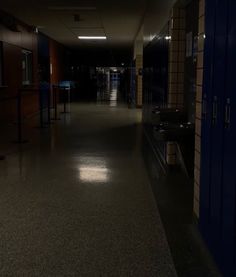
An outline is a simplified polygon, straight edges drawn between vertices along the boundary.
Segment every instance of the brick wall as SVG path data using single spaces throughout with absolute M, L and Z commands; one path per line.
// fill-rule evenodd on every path
M 170 27 L 169 32 L 170 36 L 169 57 L 169 65 L 168 88 L 168 107 L 173 108 L 183 108 L 184 104 L 184 76 L 185 54 L 185 46 L 186 42 L 185 29 L 185 9 L 179 6 L 177 2 L 172 9 L 171 14 Z M 175 143 L 169 142 L 167 145 L 167 162 L 170 166 L 176 164 L 176 154 Z
M 174 6 L 171 13 L 170 30 L 170 36 L 171 38 L 169 50 L 169 79 L 168 106 L 171 107 L 182 108 L 184 104 L 184 75 L 185 53 L 185 9 L 181 8 L 177 6 Z
M 196 120 L 195 143 L 195 161 L 194 194 L 194 212 L 198 218 L 199 216 L 199 212 L 200 184 L 200 169 L 201 147 L 201 126 L 202 104 L 202 96 L 203 74 L 203 65 L 204 43 L 204 39 L 205 29 L 204 25 L 205 17 L 205 0 L 199 0 L 199 28 L 198 47 L 198 51 L 197 74 L 197 84 L 196 107 Z

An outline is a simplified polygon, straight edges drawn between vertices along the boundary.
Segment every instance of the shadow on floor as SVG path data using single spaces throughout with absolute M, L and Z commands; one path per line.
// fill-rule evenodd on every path
M 197 222 L 194 218 L 192 211 L 193 211 L 193 180 L 187 177 L 181 168 L 176 168 L 168 169 L 164 172 L 157 154 L 154 153 L 151 142 L 145 133 L 143 136 L 143 155 L 148 173 L 149 175 L 152 187 L 164 226 L 177 272 L 180 277 L 196 277 L 221 276 L 206 247 L 198 231 Z

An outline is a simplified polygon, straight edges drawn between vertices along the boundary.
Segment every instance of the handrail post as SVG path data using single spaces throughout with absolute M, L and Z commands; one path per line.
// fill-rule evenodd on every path
M 17 101 L 17 109 L 18 125 L 17 123 L 18 127 L 18 139 L 17 139 L 20 144 L 22 140 L 22 118 L 21 103 L 21 92 L 22 91 L 18 90 Z
M 63 88 L 64 94 L 64 113 L 66 113 L 66 87 Z
M 66 107 L 69 102 L 70 97 L 69 96 L 69 89 L 66 87 L 62 87 L 63 91 L 63 97 L 64 111 L 61 113 L 66 114 L 71 112 L 67 109 L 67 107 Z
M 48 91 L 47 97 L 48 95 L 47 99 L 48 101 L 47 105 L 48 103 L 48 110 L 47 114 L 48 120 L 47 124 L 50 125 L 51 123 L 51 89 L 50 88 L 46 91 Z
M 54 110 L 55 114 L 54 115 L 54 119 L 57 120 L 58 119 L 57 116 L 57 89 L 55 86 L 54 97 Z
M 18 93 L 16 98 L 17 100 L 17 138 L 16 143 L 22 144 L 20 143 L 26 143 L 27 141 L 28 140 L 23 140 L 22 133 L 22 126 L 23 128 L 22 123 L 22 91 L 19 89 L 18 88 Z
M 62 87 L 61 89 L 63 92 L 63 104 L 64 108 L 63 112 L 60 113 L 64 114 L 68 113 L 66 109 L 66 94 L 67 90 L 66 92 L 67 88 L 66 87 Z
M 60 118 L 58 118 L 58 111 L 57 102 L 58 98 L 57 100 L 58 94 L 57 96 L 58 92 L 57 94 L 58 90 L 58 87 L 57 86 L 53 86 L 53 96 L 54 112 L 54 116 L 53 120 L 60 120 Z
M 43 101 L 42 96 L 43 98 L 42 94 L 42 90 L 40 88 L 39 90 L 39 102 L 40 116 L 40 128 L 44 128 L 43 113 Z

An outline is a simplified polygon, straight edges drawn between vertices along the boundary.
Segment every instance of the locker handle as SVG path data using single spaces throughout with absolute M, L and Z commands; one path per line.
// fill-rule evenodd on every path
M 225 107 L 225 128 L 229 128 L 230 127 L 231 119 L 231 105 L 230 100 L 228 97 Z
M 203 97 L 203 98 L 202 102 L 203 100 L 202 107 L 202 118 L 205 119 L 206 119 L 207 113 L 207 99 L 205 94 Z
M 212 115 L 212 124 L 215 125 L 216 125 L 218 113 L 218 103 L 217 103 L 218 101 L 217 96 L 214 96 L 213 104 Z

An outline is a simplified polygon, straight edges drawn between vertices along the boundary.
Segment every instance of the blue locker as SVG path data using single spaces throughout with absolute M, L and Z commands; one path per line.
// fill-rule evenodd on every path
M 236 57 L 236 0 L 229 0 L 228 13 L 228 45 L 226 86 L 224 103 L 225 107 L 224 126 L 224 143 L 223 166 L 222 189 L 222 197 L 223 201 L 222 206 L 222 251 L 223 255 L 222 260 L 222 266 L 226 276 L 236 276 L 236 188 L 235 190 L 236 182 L 235 164 L 236 150 L 235 144 L 236 140 L 236 79 L 235 75 Z
M 228 9 L 228 0 L 218 0 L 216 4 L 215 21 L 214 55 L 214 61 L 212 71 L 212 94 L 211 103 L 212 107 L 211 122 L 211 142 L 208 146 L 210 149 L 210 175 L 209 222 L 210 241 L 209 242 L 212 249 L 217 260 L 221 261 L 221 246 L 219 242 L 221 241 L 222 210 L 222 167 L 223 145 L 224 115 L 224 96 L 225 86 L 226 68 L 227 46 L 227 31 Z
M 236 56 L 236 0 L 206 0 L 206 23 L 205 57 L 204 72 L 203 101 L 202 136 L 201 181 L 200 224 L 201 231 L 211 251 L 223 273 L 226 277 L 236 276 L 236 179 L 235 166 L 236 148 L 234 145 L 236 141 L 236 80 L 235 76 Z
M 212 104 L 211 100 L 213 93 L 212 88 L 213 80 L 212 71 L 214 64 L 214 52 L 211 50 L 214 49 L 215 39 L 216 4 L 217 0 L 207 0 L 205 4 L 205 33 L 206 37 L 205 39 L 204 62 L 203 91 L 202 116 L 201 144 L 201 176 L 200 183 L 201 181 L 200 194 L 200 227 L 202 234 L 206 241 L 209 241 L 210 236 L 209 235 L 210 209 L 210 193 L 211 189 L 210 184 L 210 178 L 211 150 L 210 146 L 211 136 L 211 126 Z

